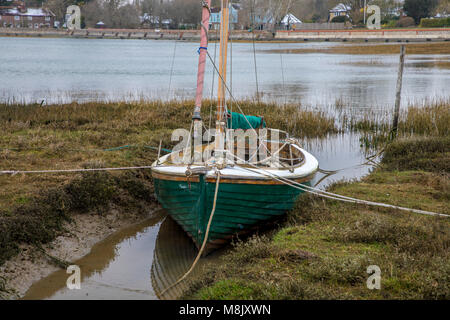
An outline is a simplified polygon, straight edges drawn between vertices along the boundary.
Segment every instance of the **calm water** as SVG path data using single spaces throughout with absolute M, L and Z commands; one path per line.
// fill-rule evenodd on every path
M 193 98 L 196 83 L 197 43 L 162 41 L 0 38 L 0 102 L 59 102 L 101 100 Z M 36 283 L 27 294 L 26 299 L 152 299 L 177 297 L 185 283 L 161 297 L 161 291 L 174 282 L 187 270 L 195 257 L 196 250 L 192 242 L 172 220 L 161 211 L 152 218 L 140 224 L 120 231 L 95 246 L 90 254 L 75 263 L 82 268 L 82 290 L 69 290 L 65 288 L 67 273 L 59 271 Z M 398 56 L 358 56 L 319 54 L 275 54 L 265 52 L 272 49 L 340 45 L 319 43 L 291 44 L 257 43 L 258 85 L 264 99 L 299 103 L 315 109 L 331 111 L 337 100 L 342 101 L 345 107 L 357 112 L 369 109 L 381 114 L 393 106 Z M 367 156 L 361 148 L 358 134 L 331 135 L 325 139 L 306 139 L 303 146 L 318 158 L 322 170 L 339 170 L 329 177 L 319 172 L 314 182 L 322 188 L 335 181 L 356 179 L 365 175 L 372 169 L 372 165 L 363 165 Z M 408 56 L 404 78 L 403 105 L 412 102 L 421 102 L 425 99 L 449 98 L 450 69 L 440 68 L 442 62 L 450 62 L 450 56 Z M 233 74 L 231 85 L 236 98 L 255 96 L 256 88 L 252 44 L 234 43 L 232 53 Z M 210 96 L 213 79 L 212 67 L 209 63 L 206 78 L 205 96 Z M 214 56 L 215 43 L 209 45 L 209 53 Z
M 186 287 L 185 281 L 161 295 L 164 290 L 180 278 L 190 267 L 197 254 L 196 247 L 190 239 L 181 229 L 164 211 L 160 210 L 150 219 L 117 232 L 95 245 L 89 254 L 74 263 L 80 267 L 82 279 L 81 290 L 69 290 L 66 286 L 66 282 L 69 275 L 62 269 L 35 283 L 28 291 L 24 299 L 55 299 L 59 300 L 72 299 L 118 299 L 122 300 L 129 299 L 147 300 L 152 299 L 173 299 L 179 296 Z M 201 261 L 199 265 L 217 258 L 218 253 L 214 253 Z
M 147 98 L 193 97 L 195 92 L 198 43 L 193 42 L 87 39 L 0 38 L 0 101 L 57 102 L 96 100 L 118 100 Z M 369 108 L 393 105 L 398 56 L 356 56 L 313 53 L 309 54 L 268 54 L 266 50 L 285 48 L 302 48 L 343 44 L 317 43 L 280 44 L 274 43 L 257 43 L 257 67 L 259 90 L 266 99 L 272 100 L 301 102 L 310 106 L 326 106 L 340 99 L 357 108 Z M 404 79 L 403 102 L 420 101 L 426 98 L 447 97 L 450 84 L 450 70 L 439 68 L 438 61 L 449 61 L 450 56 L 408 56 Z M 232 53 L 232 86 L 235 97 L 255 96 L 256 87 L 252 47 L 251 43 L 234 43 Z M 205 95 L 209 96 L 211 91 L 213 67 L 209 64 L 207 70 Z M 209 45 L 209 53 L 214 57 L 215 42 Z

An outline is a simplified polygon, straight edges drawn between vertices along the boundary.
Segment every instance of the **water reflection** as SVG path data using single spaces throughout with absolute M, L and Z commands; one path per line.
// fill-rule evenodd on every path
M 177 299 L 186 288 L 190 278 L 163 294 L 160 293 L 177 281 L 190 267 L 198 252 L 192 241 L 180 227 L 161 209 L 151 218 L 143 222 L 119 231 L 94 246 L 89 254 L 74 263 L 80 267 L 82 277 L 81 290 L 70 290 L 66 288 L 66 282 L 69 275 L 63 270 L 57 271 L 37 282 L 30 288 L 23 299 L 86 300 L 91 299 L 137 299 L 141 300 L 156 299 Z M 214 254 L 206 259 L 202 260 L 199 266 L 215 258 Z M 198 267 L 192 275 L 193 277 L 199 269 Z
M 157 299 L 149 281 L 142 281 L 148 278 L 153 259 L 153 254 L 156 238 L 161 225 L 166 215 L 164 211 L 157 211 L 153 217 L 143 222 L 119 231 L 94 246 L 89 254 L 74 263 L 80 267 L 82 277 L 81 290 L 70 290 L 66 288 L 66 281 L 69 275 L 63 270 L 57 271 L 34 284 L 25 295 L 24 299 Z
M 373 155 L 367 153 L 361 148 L 360 135 L 358 134 L 347 133 L 347 134 L 330 135 L 324 139 L 303 139 L 303 146 L 319 160 L 320 168 L 323 172 L 318 172 L 312 182 L 313 185 L 323 189 L 335 182 L 344 180 L 349 181 L 358 179 L 370 173 L 373 168 L 374 162 L 368 162 L 367 158 Z M 376 157 L 370 160 L 377 162 L 380 158 Z
M 184 281 L 164 292 L 166 288 L 171 286 L 182 276 L 189 270 L 198 252 L 196 247 L 192 241 L 177 223 L 172 218 L 168 217 L 161 226 L 160 231 L 156 240 L 154 255 L 151 271 L 151 281 L 153 289 L 159 299 L 175 299 L 182 295 L 187 286 L 187 282 Z M 194 275 L 198 269 L 197 267 L 194 271 Z

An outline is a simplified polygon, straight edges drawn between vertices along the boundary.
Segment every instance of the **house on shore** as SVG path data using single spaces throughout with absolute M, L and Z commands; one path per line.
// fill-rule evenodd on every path
M 102 21 L 100 21 L 96 23 L 95 28 L 99 29 L 103 29 L 107 27 L 106 26 L 104 22 Z
M 214 30 L 218 30 L 220 29 L 221 17 L 221 8 L 213 8 L 215 7 L 211 8 L 211 13 L 209 23 L 210 25 L 210 29 Z M 237 27 L 239 20 L 239 12 L 240 8 L 238 4 L 234 4 L 230 5 L 229 13 L 230 17 L 229 16 L 231 30 L 237 29 Z
M 284 30 L 294 30 L 302 24 L 302 21 L 292 14 L 290 13 L 288 13 L 281 21 L 281 23 L 280 23 Z
M 345 4 L 341 3 L 340 3 L 330 10 L 329 11 L 329 17 L 328 21 L 330 22 L 336 17 L 345 16 L 349 16 L 350 10 L 351 12 L 351 7 Z
M 42 28 L 49 28 L 54 26 L 55 22 L 55 14 L 49 10 L 44 8 L 27 8 L 23 2 L 16 2 L 15 5 L 0 7 L 0 27 L 23 28 L 31 28 L 35 29 Z
M 143 16 L 139 16 L 140 22 L 142 27 L 153 28 L 159 28 L 168 29 L 173 25 L 173 21 L 172 19 L 162 18 L 159 16 L 151 15 L 147 13 L 144 13 Z

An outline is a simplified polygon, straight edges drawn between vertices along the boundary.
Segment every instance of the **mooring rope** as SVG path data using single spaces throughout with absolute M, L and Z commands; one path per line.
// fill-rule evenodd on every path
M 159 151 L 158 147 L 143 145 L 144 146 L 134 145 L 122 145 L 124 146 L 113 147 L 105 149 L 62 149 L 62 151 L 69 152 L 101 152 L 120 151 L 126 149 L 137 148 L 141 148 Z M 28 151 L 60 151 L 58 150 L 53 150 L 49 148 L 40 147 L 30 148 L 25 148 L 19 147 L 21 148 L 11 147 L 4 147 L 0 147 L 0 151 L 13 151 L 17 152 Z M 165 148 L 161 148 L 161 150 L 168 153 L 172 153 L 172 150 Z
M 19 174 L 31 174 L 54 173 L 75 173 L 84 172 L 107 171 L 117 171 L 134 170 L 151 169 L 151 166 L 134 166 L 130 167 L 123 167 L 101 168 L 86 168 L 60 169 L 52 170 L 48 169 L 40 170 L 0 170 L 0 175 L 8 174 L 12 176 Z M 108 149 L 76 150 L 71 151 L 116 151 L 131 148 L 135 148 L 139 146 L 131 145 L 126 145 L 124 146 L 116 147 Z M 160 148 L 149 146 L 142 146 L 145 148 L 156 150 L 161 150 L 165 152 L 171 153 L 173 151 L 165 148 Z M 46 150 L 45 148 L 33 149 L 15 149 L 7 148 L 1 149 L 0 150 L 12 150 L 16 151 L 25 150 Z
M 17 174 L 28 174 L 51 173 L 72 173 L 83 172 L 106 171 L 115 171 L 134 170 L 151 169 L 151 166 L 136 166 L 134 167 L 130 167 L 96 168 L 74 169 L 47 170 L 4 170 L 0 171 L 0 175 L 5 174 L 9 174 L 13 176 Z
M 393 205 L 371 201 L 358 199 L 329 192 L 316 188 L 308 186 L 286 178 L 282 177 L 270 172 L 250 163 L 246 163 L 251 166 L 257 169 L 263 171 L 261 172 L 243 167 L 238 165 L 239 168 L 255 173 L 262 174 L 267 176 L 282 183 L 302 191 L 317 195 L 318 196 L 330 199 L 335 200 L 352 203 L 363 204 L 374 206 L 384 207 L 394 209 L 412 212 L 425 215 L 446 217 L 450 217 L 450 215 L 444 214 L 428 211 L 416 209 L 409 208 Z M 238 160 L 244 161 L 241 159 L 235 155 L 232 155 Z
M 217 170 L 217 178 L 214 197 L 212 210 L 209 219 L 205 233 L 204 239 L 201 248 L 198 253 L 190 269 L 181 277 L 174 283 L 162 291 L 161 294 L 162 295 L 170 289 L 174 287 L 184 280 L 193 270 L 197 264 L 201 257 L 206 246 L 208 239 L 209 233 L 216 207 L 218 193 L 220 181 L 220 172 L 221 171 Z
M 435 216 L 450 217 L 450 215 L 416 209 L 409 208 L 393 205 L 349 197 L 325 191 L 317 188 L 311 187 L 277 175 L 246 161 L 231 153 L 227 150 L 222 150 L 226 153 L 228 153 L 237 160 L 241 161 L 261 171 L 258 171 L 243 167 L 238 165 L 237 167 L 254 173 L 261 174 L 297 189 L 317 195 L 322 197 L 345 202 L 356 203 L 389 208 L 412 212 L 427 215 Z M 136 166 L 132 167 L 123 167 L 101 168 L 68 169 L 50 170 L 0 170 L 0 175 L 7 174 L 13 176 L 19 174 L 31 174 L 54 173 L 74 173 L 85 172 L 108 171 L 140 170 L 153 168 L 150 166 Z M 274 156 L 272 156 L 265 159 L 266 160 Z

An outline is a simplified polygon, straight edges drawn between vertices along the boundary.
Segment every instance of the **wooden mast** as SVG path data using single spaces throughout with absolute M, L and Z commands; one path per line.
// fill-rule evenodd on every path
M 224 149 L 224 136 L 226 124 L 226 117 L 225 113 L 226 109 L 226 89 L 227 67 L 228 40 L 229 32 L 229 0 L 221 0 L 221 23 L 220 27 L 219 70 L 218 95 L 218 103 L 216 119 L 216 126 L 215 153 L 216 161 L 223 164 L 223 152 L 220 151 Z
M 198 69 L 197 82 L 197 86 L 195 106 L 193 120 L 201 120 L 200 114 L 202 102 L 204 83 L 205 67 L 206 63 L 208 40 L 209 23 L 210 15 L 210 8 L 211 0 L 204 0 L 203 3 L 202 15 L 201 32 L 201 36 L 200 47 L 198 51 L 199 55 Z
M 207 53 L 210 12 L 210 8 L 211 0 L 205 0 L 201 2 L 203 7 L 202 11 L 201 34 L 200 46 L 198 51 L 199 55 L 196 96 L 195 105 L 193 116 L 193 124 L 194 128 L 193 135 L 193 142 L 194 146 L 191 149 L 191 156 L 193 152 L 193 162 L 198 163 L 202 161 L 202 152 L 194 147 L 202 145 L 202 129 L 201 110 L 203 94 L 204 82 L 206 63 Z

